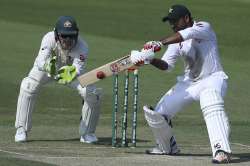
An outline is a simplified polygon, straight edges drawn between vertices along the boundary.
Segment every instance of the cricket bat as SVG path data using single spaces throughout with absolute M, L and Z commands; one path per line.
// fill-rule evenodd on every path
M 77 78 L 81 85 L 83 87 L 87 86 L 87 85 L 95 83 L 105 78 L 121 72 L 127 69 L 135 69 L 139 66 L 134 64 L 133 64 L 130 59 L 130 55 L 127 55 L 123 57 L 111 62 L 99 67 L 88 72 L 82 75 L 81 75 Z
M 125 70 L 130 70 L 128 69 L 134 70 L 136 69 L 143 64 L 144 64 L 144 62 L 134 65 L 136 64 L 133 64 L 130 58 L 130 55 L 127 55 L 123 57 L 104 65 L 90 71 L 82 75 L 77 78 L 80 83 L 81 86 L 84 87 L 88 85 L 92 84 L 112 75 L 117 74 Z M 161 50 L 161 47 L 155 47 L 153 52 L 157 52 Z

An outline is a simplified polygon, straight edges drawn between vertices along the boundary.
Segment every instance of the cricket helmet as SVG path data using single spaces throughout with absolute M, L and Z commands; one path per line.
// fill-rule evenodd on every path
M 68 50 L 72 49 L 76 44 L 77 43 L 79 28 L 78 30 L 77 24 L 74 18 L 70 16 L 60 16 L 57 21 L 55 25 L 55 30 L 54 28 L 55 36 L 56 41 L 59 41 L 63 49 Z
M 186 6 L 182 5 L 179 5 L 178 4 L 171 6 L 171 7 L 168 11 L 168 15 L 164 17 L 163 18 L 162 20 L 163 22 L 168 21 L 177 21 L 182 17 L 187 16 L 185 15 L 189 15 L 189 17 L 191 17 L 191 13 Z

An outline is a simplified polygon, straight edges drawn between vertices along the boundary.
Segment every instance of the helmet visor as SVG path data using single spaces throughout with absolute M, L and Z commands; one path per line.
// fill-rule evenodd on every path
M 77 35 L 66 35 L 60 34 L 58 35 L 60 44 L 62 48 L 62 49 L 66 50 L 70 50 L 76 45 L 77 39 Z

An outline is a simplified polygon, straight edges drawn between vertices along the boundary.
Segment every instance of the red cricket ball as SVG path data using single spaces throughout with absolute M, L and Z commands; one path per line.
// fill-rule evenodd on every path
M 106 77 L 104 72 L 102 71 L 98 71 L 100 72 L 97 72 L 96 76 L 98 79 L 102 79 Z

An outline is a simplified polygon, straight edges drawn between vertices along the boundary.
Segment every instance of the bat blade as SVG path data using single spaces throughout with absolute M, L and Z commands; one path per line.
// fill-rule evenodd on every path
M 104 78 L 111 76 L 114 74 L 117 74 L 127 69 L 132 68 L 136 68 L 136 66 L 132 63 L 130 59 L 130 55 L 127 55 L 121 58 L 106 64 L 90 71 L 82 75 L 77 78 L 79 81 L 82 87 L 84 87 L 91 84 L 98 82 L 98 81 L 103 79 L 98 78 L 98 73 L 102 72 L 105 76 Z

